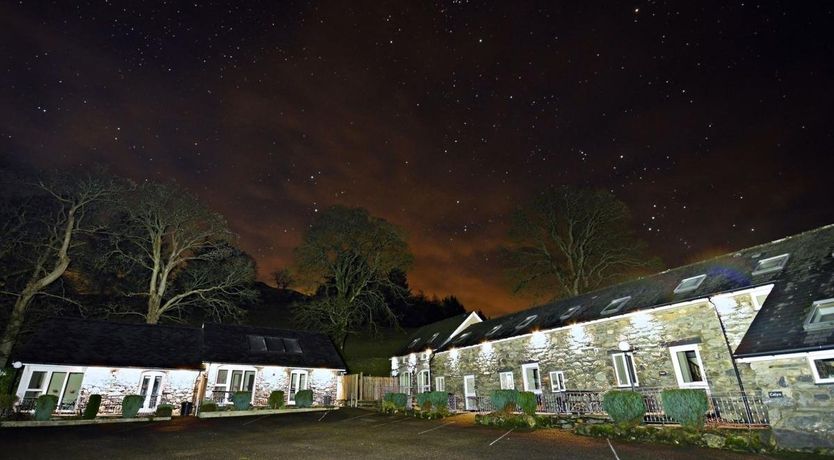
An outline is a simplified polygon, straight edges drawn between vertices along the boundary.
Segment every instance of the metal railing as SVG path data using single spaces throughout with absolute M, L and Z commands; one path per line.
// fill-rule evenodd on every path
M 537 412 L 557 414 L 571 414 L 575 415 L 596 414 L 604 414 L 602 407 L 602 392 L 587 390 L 570 390 L 558 392 L 537 394 L 537 399 L 538 405 Z

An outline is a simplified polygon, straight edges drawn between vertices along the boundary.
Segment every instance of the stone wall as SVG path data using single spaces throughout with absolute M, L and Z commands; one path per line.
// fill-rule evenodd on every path
M 266 406 L 271 391 L 284 391 L 286 399 L 289 395 L 290 380 L 291 370 L 304 370 L 308 372 L 308 388 L 314 391 L 314 403 L 323 404 L 328 398 L 331 404 L 336 402 L 339 371 L 328 369 L 300 368 L 291 368 L 279 366 L 263 366 L 225 365 L 217 363 L 213 363 L 208 366 L 208 382 L 206 388 L 206 395 L 210 395 L 214 389 L 218 370 L 222 369 L 235 370 L 255 370 L 255 389 L 252 402 L 253 406 Z
M 194 389 L 200 372 L 196 370 L 177 370 L 124 368 L 86 367 L 80 395 L 86 401 L 91 394 L 102 395 L 103 400 L 108 400 L 112 402 L 119 401 L 125 396 L 131 394 L 139 394 L 143 376 L 148 373 L 162 374 L 162 393 L 159 404 L 170 404 L 174 406 L 175 414 L 179 412 L 181 402 L 185 401 L 192 402 Z M 152 409 L 139 411 L 143 412 L 154 411 Z
M 731 357 L 715 310 L 710 303 L 704 302 L 671 308 L 653 310 L 526 335 L 511 339 L 438 353 L 434 357 L 432 366 L 433 376 L 446 376 L 446 390 L 463 395 L 463 375 L 474 374 L 477 395 L 486 396 L 499 387 L 498 372 L 512 371 L 516 389 L 523 389 L 521 364 L 535 362 L 539 364 L 543 391 L 550 391 L 549 371 L 564 371 L 567 390 L 593 390 L 602 391 L 617 387 L 611 354 L 617 352 L 619 341 L 628 341 L 634 349 L 635 368 L 640 387 L 678 388 L 670 352 L 667 348 L 682 341 L 698 344 L 708 383 L 713 392 L 735 392 L 739 389 Z M 737 318 L 747 318 L 742 313 Z
M 738 365 L 747 390 L 757 390 L 763 393 L 772 427 L 779 446 L 783 448 L 794 449 L 812 446 L 823 448 L 834 449 L 834 384 L 815 384 L 808 360 L 803 357 L 796 357 L 752 362 Z
M 392 369 L 391 376 L 399 378 L 400 374 L 411 373 L 411 388 L 416 390 L 417 380 L 417 373 L 423 370 L 430 370 L 430 379 L 433 380 L 434 376 L 432 361 L 433 356 L 431 352 L 421 352 L 392 358 Z M 432 389 L 435 389 L 435 382 L 431 381 Z M 400 388 L 399 391 L 405 391 L 405 389 Z M 416 394 L 416 391 L 411 392 Z

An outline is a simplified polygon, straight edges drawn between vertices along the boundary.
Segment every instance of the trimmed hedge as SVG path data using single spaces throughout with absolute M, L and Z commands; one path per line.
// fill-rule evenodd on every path
M 296 393 L 295 398 L 295 406 L 298 408 L 308 408 L 312 406 L 313 398 L 313 394 L 312 390 L 301 390 Z
M 122 407 L 122 416 L 126 418 L 132 418 L 136 416 L 143 403 L 144 399 L 142 395 L 127 395 L 123 398 Z
M 426 411 L 436 411 L 448 409 L 448 394 L 444 391 L 432 391 L 430 392 L 419 393 L 416 398 L 418 404 L 421 410 Z
M 215 412 L 219 409 L 217 405 L 214 401 L 210 400 L 204 400 L 200 406 L 199 409 L 200 412 Z
M 13 409 L 14 405 L 18 399 L 17 395 L 13 394 L 0 394 L 0 411 L 9 411 Z
M 407 402 L 408 395 L 404 393 L 385 393 L 384 398 L 384 402 L 390 403 L 396 409 L 401 410 L 405 409 Z
M 39 421 L 46 421 L 50 420 L 52 414 L 57 407 L 58 397 L 54 395 L 50 395 L 42 395 L 37 398 L 35 406 L 34 420 Z
M 604 410 L 616 423 L 633 424 L 638 424 L 642 423 L 646 410 L 642 395 L 633 391 L 627 391 L 613 390 L 605 393 L 602 404 Z
M 101 395 L 93 394 L 89 398 L 83 412 L 82 419 L 95 419 L 99 410 L 101 402 Z
M 696 389 L 668 389 L 662 391 L 661 396 L 663 406 L 665 414 L 669 416 L 686 428 L 701 429 L 704 427 L 705 419 L 705 414 L 708 409 L 708 401 L 705 391 Z
M 532 416 L 535 414 L 538 404 L 536 394 L 528 391 L 518 392 L 518 398 L 517 402 L 520 410 L 527 415 Z
M 272 391 L 268 398 L 268 407 L 272 409 L 280 409 L 283 407 L 285 400 L 285 395 L 283 391 Z
M 156 412 L 156 416 L 165 417 L 171 417 L 172 415 L 173 410 L 173 406 L 169 404 L 162 404 L 157 407 Z
M 519 396 L 519 391 L 512 389 L 501 389 L 493 391 L 490 397 L 495 411 L 514 412 L 517 407 Z
M 236 391 L 232 396 L 232 401 L 234 409 L 240 411 L 249 409 L 250 404 L 252 397 L 251 392 L 243 391 Z

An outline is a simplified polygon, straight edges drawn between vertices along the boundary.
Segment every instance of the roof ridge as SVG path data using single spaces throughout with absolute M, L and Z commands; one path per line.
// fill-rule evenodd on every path
M 159 323 L 153 324 L 149 323 L 114 321 L 105 319 L 95 318 L 62 317 L 55 316 L 51 316 L 44 319 L 48 321 L 73 321 L 89 323 L 91 322 L 100 323 L 104 323 L 110 325 L 121 325 L 137 327 L 138 326 L 154 328 L 161 328 L 195 330 L 200 330 L 200 327 L 188 325 L 160 324 Z

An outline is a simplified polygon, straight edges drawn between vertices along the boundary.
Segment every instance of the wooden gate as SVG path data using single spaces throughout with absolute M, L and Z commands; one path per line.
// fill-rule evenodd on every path
M 344 375 L 340 377 L 340 391 L 338 399 L 348 406 L 353 407 L 372 405 L 376 406 L 383 398 L 385 393 L 398 391 L 398 380 L 394 377 L 385 377 L 365 376 L 361 374 L 354 374 Z

